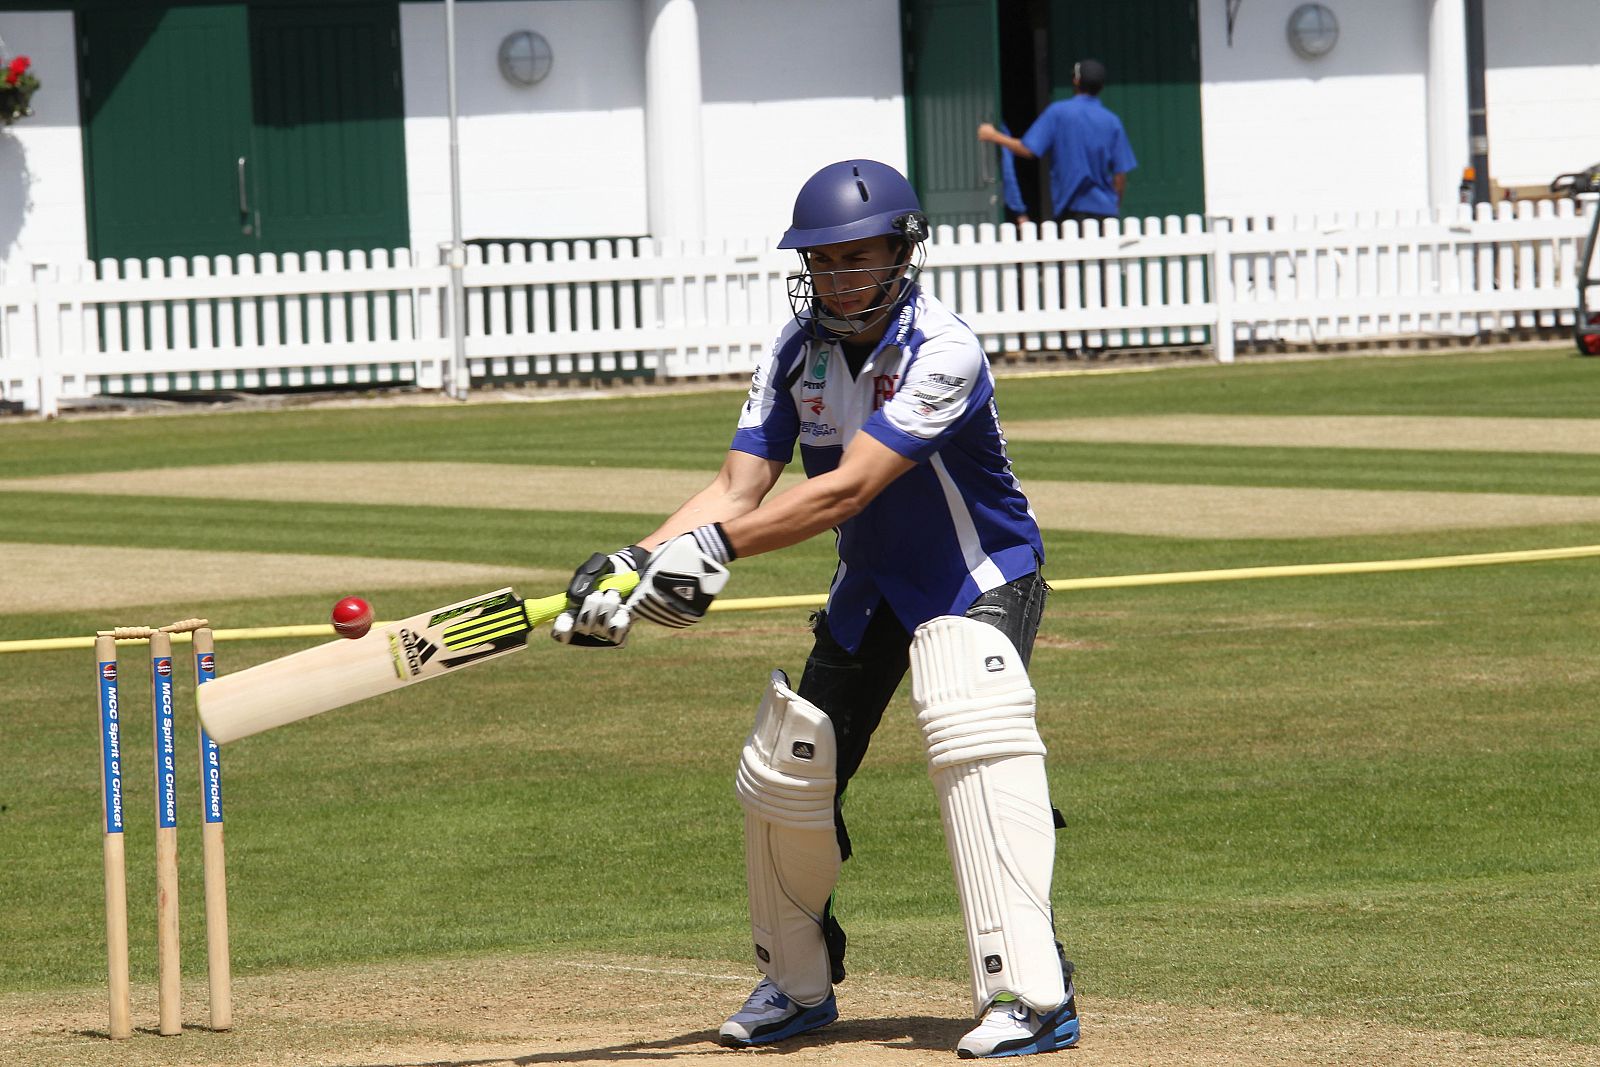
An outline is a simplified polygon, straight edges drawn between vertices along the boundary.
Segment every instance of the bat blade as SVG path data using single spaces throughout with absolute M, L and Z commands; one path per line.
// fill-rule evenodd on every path
M 508 587 L 379 627 L 357 640 L 340 639 L 215 679 L 196 690 L 200 720 L 213 740 L 220 745 L 496 658 L 524 648 L 531 630 L 553 619 L 567 606 L 564 593 L 526 602 Z M 624 593 L 637 582 L 634 574 L 604 580 L 601 585 Z

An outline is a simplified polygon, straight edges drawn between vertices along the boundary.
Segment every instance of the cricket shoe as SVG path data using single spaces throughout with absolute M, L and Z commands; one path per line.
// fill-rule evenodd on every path
M 720 1044 L 732 1048 L 775 1042 L 821 1027 L 836 1020 L 838 1016 L 835 995 L 830 991 L 825 1000 L 814 1006 L 804 1007 L 794 1002 L 765 976 L 758 984 L 741 1009 L 733 1014 L 721 1027 L 719 1033 Z
M 962 1059 L 1007 1057 L 1053 1051 L 1073 1047 L 1080 1039 L 1080 1025 L 1075 1003 L 1075 993 L 1069 964 L 1066 999 L 1062 1005 L 1042 1015 L 1020 1001 L 1001 1001 L 993 1004 L 978 1026 L 966 1034 L 957 1046 L 957 1056 Z

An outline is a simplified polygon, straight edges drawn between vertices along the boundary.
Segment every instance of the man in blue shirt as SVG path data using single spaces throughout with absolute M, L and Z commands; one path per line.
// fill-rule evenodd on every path
M 1080 1037 L 1070 964 L 1055 941 L 1050 889 L 1058 814 L 1051 807 L 1027 666 L 1047 594 L 1040 531 L 1005 450 L 988 359 L 972 330 L 917 282 L 929 223 L 911 186 L 896 169 L 871 160 L 847 160 L 824 167 L 802 187 L 781 246 L 799 251 L 802 270 L 788 279 L 793 316 L 756 369 L 719 474 L 638 544 L 593 556 L 576 571 L 551 635 L 571 645 L 620 646 L 636 615 L 676 628 L 699 622 L 729 577 L 725 564 L 834 531 L 838 557 L 825 609 L 813 616 L 814 644 L 797 688 L 774 670 L 740 760 L 735 789 L 745 809 L 747 874 L 755 958 L 765 977 L 719 1032 L 732 1048 L 771 1043 L 822 1027 L 838 1018 L 833 985 L 844 978 L 845 937 L 832 908 L 832 888 L 851 847 L 840 803 L 883 713 L 908 670 L 966 925 L 976 1025 L 957 1046 L 963 1057 L 1012 1056 L 1071 1047 Z M 808 480 L 767 499 L 797 451 Z M 602 578 L 638 574 L 632 593 L 601 589 Z
M 1118 218 L 1127 175 L 1137 164 L 1121 122 L 1098 98 L 1105 81 L 1105 68 L 1096 60 L 1084 59 L 1075 66 L 1073 83 L 1076 93 L 1071 99 L 1050 104 L 1020 139 L 1007 135 L 989 123 L 980 124 L 977 134 L 979 141 L 997 144 L 1023 158 L 1043 158 L 1049 161 L 1053 213 L 1056 221 Z

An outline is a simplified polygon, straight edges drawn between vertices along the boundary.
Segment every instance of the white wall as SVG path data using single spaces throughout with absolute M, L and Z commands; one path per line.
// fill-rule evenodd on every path
M 648 231 L 644 126 L 644 5 L 638 0 L 528 0 L 456 5 L 464 235 L 552 237 L 643 234 Z M 700 39 L 707 234 L 773 238 L 786 227 L 797 187 L 817 168 L 840 159 L 866 155 L 905 169 L 907 159 L 897 0 L 697 0 Z M 413 244 L 424 248 L 449 238 L 449 188 L 442 3 L 404 3 L 400 9 L 406 90 L 406 136 Z M 549 78 L 532 88 L 513 88 L 499 76 L 494 58 L 501 38 L 518 29 L 536 29 L 550 41 L 555 58 Z M 795 45 L 826 40 L 827 60 L 819 64 L 815 49 Z
M 807 177 L 830 162 L 859 157 L 876 159 L 905 171 L 907 161 L 898 0 L 697 0 L 701 40 L 707 231 L 712 235 L 777 237 L 788 225 L 796 192 Z
M 76 60 L 71 12 L 0 13 L 0 33 L 8 58 L 27 54 L 41 86 L 32 99 L 34 114 L 0 129 L 0 265 L 8 277 L 27 277 L 31 263 L 77 261 L 87 257 L 86 209 L 82 139 L 79 123 Z
M 529 0 L 456 4 L 459 133 L 464 237 L 558 237 L 643 234 L 647 230 L 643 108 L 644 96 L 642 18 L 638 0 Z M 422 249 L 450 240 L 449 172 L 444 10 L 442 3 L 403 3 L 400 8 L 406 115 L 405 132 L 412 245 Z M 499 75 L 497 57 L 500 40 L 518 30 L 536 30 L 549 41 L 554 56 L 550 75 L 536 86 L 512 86 Z
M 1417 208 L 1428 205 L 1426 98 L 1427 8 L 1424 0 L 1325 0 L 1340 22 L 1340 38 L 1333 52 L 1317 60 L 1303 60 L 1292 51 L 1285 36 L 1288 17 L 1301 0 L 1251 0 L 1239 6 L 1231 48 L 1226 39 L 1225 0 L 1200 0 L 1203 123 L 1207 212 L 1220 215 L 1281 214 L 1359 207 Z
M 1225 0 L 1199 0 L 1207 210 L 1214 214 L 1302 213 L 1352 207 L 1411 208 L 1427 204 L 1427 0 L 1325 0 L 1341 20 L 1341 42 L 1324 60 L 1302 61 L 1288 47 L 1283 30 L 1296 0 L 1250 0 L 1240 6 L 1231 48 L 1225 38 Z M 465 233 L 468 237 L 642 234 L 648 230 L 644 136 L 643 5 L 641 0 L 507 0 L 457 5 Z M 770 238 L 783 229 L 800 181 L 827 162 L 859 155 L 906 167 L 897 0 L 699 0 L 708 233 Z M 1532 184 L 1600 160 L 1600 24 L 1593 0 L 1499 0 L 1485 5 L 1492 168 L 1497 181 Z M 81 260 L 87 252 L 84 176 L 72 17 L 68 12 L 0 13 L 0 33 L 10 54 L 29 54 L 44 86 L 33 99 L 36 114 L 0 131 L 0 263 L 9 273 L 30 263 Z M 410 216 L 413 245 L 428 248 L 450 237 L 442 3 L 401 4 Z M 549 38 L 556 56 L 550 77 L 531 89 L 511 87 L 497 73 L 496 52 L 504 34 L 532 28 Z
M 1301 0 L 1250 0 L 1239 7 L 1231 48 L 1226 41 L 1226 0 L 1200 0 L 1202 92 L 1207 210 L 1214 214 L 1304 213 L 1352 208 L 1413 208 L 1428 204 L 1427 138 L 1428 0 L 1323 0 L 1339 19 L 1341 32 L 1335 51 L 1319 60 L 1300 60 L 1286 44 L 1287 17 Z M 1506 185 L 1541 183 L 1600 161 L 1600 4 L 1595 0 L 1495 0 L 1484 5 L 1491 177 Z
M 1600 161 L 1600 4 L 1595 0 L 1505 0 L 1485 4 L 1486 89 L 1492 178 L 1506 185 L 1547 183 L 1558 174 L 1576 171 Z

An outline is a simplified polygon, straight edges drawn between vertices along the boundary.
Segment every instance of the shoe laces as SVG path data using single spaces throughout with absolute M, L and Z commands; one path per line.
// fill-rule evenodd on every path
M 787 1008 L 789 1004 L 789 998 L 769 979 L 763 979 L 755 988 L 745 1002 L 744 1010 L 749 1011 L 764 1007 Z
M 993 1004 L 986 1016 L 986 1021 L 995 1023 L 1014 1022 L 1023 1026 L 1029 1026 L 1032 1010 L 1024 1002 L 1017 1000 L 1010 1001 L 1000 1001 Z

